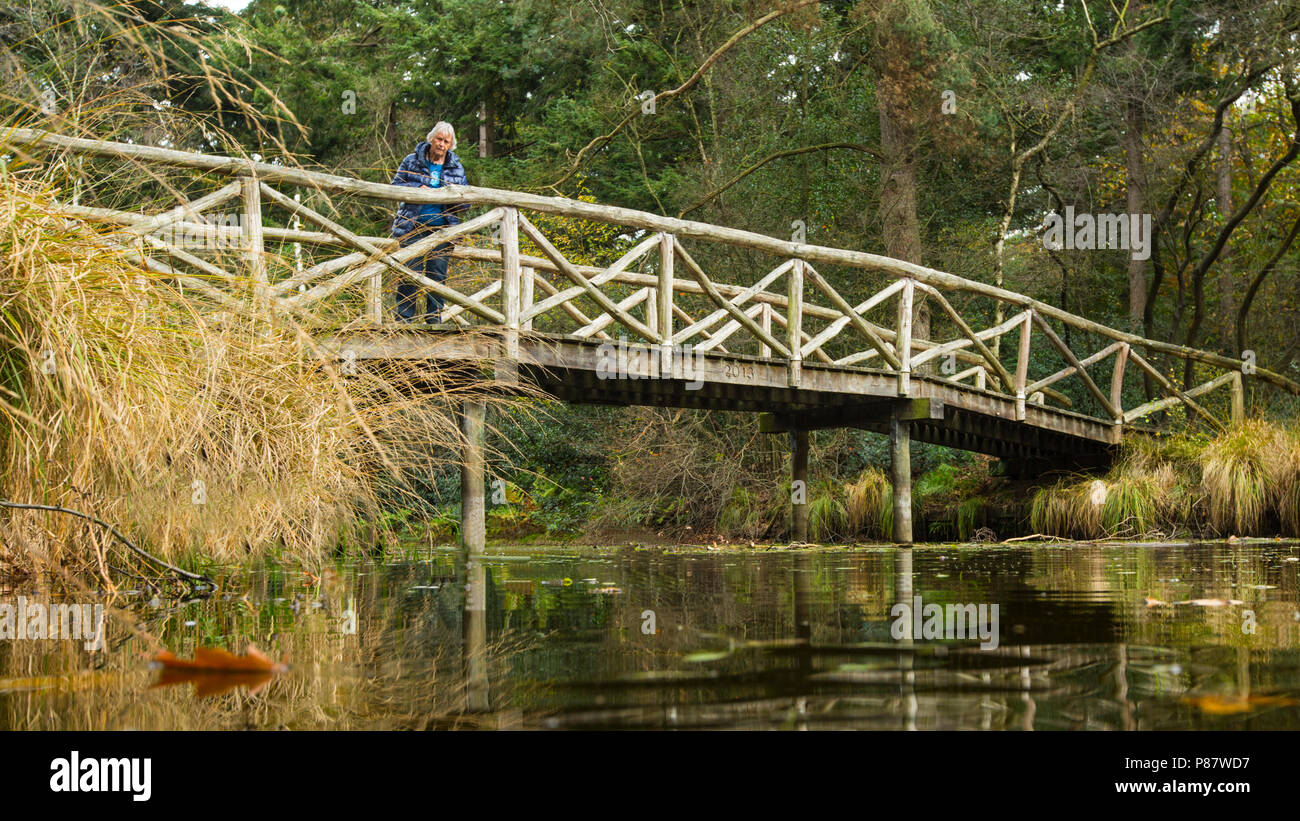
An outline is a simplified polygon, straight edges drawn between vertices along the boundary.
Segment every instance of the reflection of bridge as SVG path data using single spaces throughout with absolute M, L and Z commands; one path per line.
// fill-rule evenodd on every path
M 1243 411 L 1243 375 L 1240 361 L 1115 330 L 1014 292 L 883 256 L 779 240 L 755 233 L 596 204 L 493 189 L 454 186 L 435 190 L 392 186 L 265 163 L 14 129 L 4 140 L 16 148 L 142 165 L 154 174 L 194 171 L 235 179 L 172 209 L 154 215 L 71 203 L 60 206 L 66 216 L 118 225 L 123 232 L 106 235 L 145 266 L 220 309 L 242 313 L 258 300 L 285 314 L 333 322 L 324 349 L 346 360 L 468 362 L 495 361 L 498 380 L 528 380 L 566 402 L 654 405 L 761 412 L 765 431 L 792 433 L 793 479 L 806 481 L 809 429 L 852 426 L 891 434 L 897 542 L 911 542 L 909 443 L 912 438 L 997 456 L 1024 467 L 1103 463 L 1127 426 L 1173 406 L 1219 429 L 1224 423 L 1197 399 L 1223 386 L 1231 397 L 1220 414 L 1238 419 Z M 401 249 L 391 239 L 355 234 L 322 212 L 341 197 L 428 203 L 472 203 L 490 210 Z M 626 227 L 631 249 L 607 268 L 574 264 L 537 225 L 548 220 L 570 234 L 585 220 Z M 483 544 L 482 403 L 466 402 L 462 428 L 469 436 L 464 468 L 464 537 L 470 546 Z M 383 278 L 410 277 L 446 300 L 441 326 L 394 326 L 384 308 Z M 407 269 L 405 262 L 451 239 L 459 242 L 452 256 L 475 263 L 443 285 Z M 708 243 L 709 258 L 733 271 L 776 265 L 748 285 L 714 282 L 683 242 Z M 877 290 L 853 304 L 813 266 L 854 273 Z M 1180 367 L 1194 362 L 1206 382 L 1181 389 L 1156 365 L 1157 355 Z M 1124 379 L 1144 378 L 1162 397 L 1125 409 Z M 167 238 L 185 232 L 217 238 L 235 254 L 186 248 Z M 211 225 L 202 214 L 240 199 L 238 226 Z M 1297 394 L 1300 385 L 1260 367 L 1252 377 Z M 794 507 L 794 537 L 806 538 L 806 504 Z M 933 319 L 926 337 L 913 332 L 923 305 Z M 267 224 L 272 207 L 293 220 L 283 228 Z M 1015 332 L 1017 344 L 1000 357 L 1000 337 Z M 1072 380 L 1080 405 L 1053 386 Z M 281 193 L 275 186 L 297 186 L 308 202 Z M 1108 372 L 1100 386 L 1089 370 L 1105 362 Z M 486 247 L 467 244 L 475 234 L 492 232 Z M 300 219 L 314 224 L 318 231 L 301 230 Z M 268 252 L 270 244 L 293 256 Z

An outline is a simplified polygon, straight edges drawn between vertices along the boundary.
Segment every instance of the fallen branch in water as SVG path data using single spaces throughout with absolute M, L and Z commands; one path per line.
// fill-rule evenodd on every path
M 1038 533 L 1030 535 L 1010 538 L 1001 542 L 1000 544 L 1008 544 L 1017 542 L 1035 540 L 1058 541 L 1068 541 L 1067 539 L 1046 534 Z
M 149 553 L 136 545 L 118 531 L 115 526 L 96 517 L 76 510 L 53 505 L 22 503 L 0 500 L 0 507 L 17 509 L 51 511 L 71 515 L 89 521 L 106 529 L 117 539 L 138 555 L 161 566 L 186 579 L 211 584 L 211 580 L 205 576 L 181 569 Z

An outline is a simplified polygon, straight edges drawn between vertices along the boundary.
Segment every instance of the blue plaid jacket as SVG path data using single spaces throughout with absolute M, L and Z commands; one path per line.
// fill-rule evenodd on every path
M 417 226 L 436 227 L 459 224 L 459 216 L 469 210 L 469 205 L 464 203 L 439 206 L 419 203 L 400 202 L 391 230 L 392 237 L 400 237 L 414 230 Z M 404 158 L 391 184 L 416 188 L 428 187 L 431 180 L 431 170 L 427 157 L 428 142 L 422 140 L 411 154 Z M 441 185 L 468 185 L 467 179 L 463 165 L 455 152 L 448 151 L 442 167 Z

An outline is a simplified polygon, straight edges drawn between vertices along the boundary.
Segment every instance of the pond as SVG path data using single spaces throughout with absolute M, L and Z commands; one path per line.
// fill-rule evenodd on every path
M 167 601 L 146 590 L 77 601 L 103 603 L 103 640 L 16 638 L 0 639 L 0 729 L 652 729 L 679 728 L 800 729 L 1300 729 L 1300 542 L 1248 541 L 1235 543 L 1107 544 L 714 550 L 625 546 L 604 548 L 491 547 L 480 563 L 463 564 L 454 549 L 428 549 L 380 562 L 343 563 L 315 574 L 276 565 L 228 572 L 209 596 Z M 257 676 L 166 676 L 149 661 L 163 647 L 188 660 L 199 646 L 242 652 L 251 643 L 290 665 L 287 672 Z M 0 605 L 33 607 L 52 603 L 39 588 L 0 587 Z

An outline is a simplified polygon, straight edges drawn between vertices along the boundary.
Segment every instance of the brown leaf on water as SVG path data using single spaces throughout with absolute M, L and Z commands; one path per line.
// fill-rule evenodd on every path
M 1180 701 L 1196 707 L 1205 713 L 1213 715 L 1231 715 L 1249 712 L 1260 706 L 1294 706 L 1300 703 L 1296 698 L 1284 696 L 1254 695 L 1241 696 L 1216 694 L 1184 697 Z
M 169 651 L 163 650 L 154 657 L 154 662 L 162 666 L 159 678 L 151 687 L 162 687 L 191 682 L 195 684 L 195 696 L 202 697 L 218 695 L 242 686 L 248 687 L 250 694 L 256 695 L 276 674 L 288 671 L 288 665 L 282 662 L 276 663 L 250 643 L 244 656 L 236 656 L 221 648 L 196 648 L 193 660 L 180 659 Z
M 244 656 L 236 656 L 221 648 L 196 648 L 193 660 L 184 660 L 165 650 L 158 653 L 153 661 L 161 665 L 166 669 L 200 672 L 210 674 L 233 674 L 237 673 L 270 674 L 286 672 L 288 668 L 287 664 L 275 662 L 263 653 L 255 646 L 250 644 Z
M 201 698 L 223 694 L 242 686 L 248 687 L 251 695 L 256 695 L 275 677 L 269 672 L 213 672 L 187 669 L 165 668 L 160 672 L 159 680 L 151 685 L 151 689 L 187 683 L 194 683 L 194 695 Z
M 1145 606 L 1149 607 L 1164 606 L 1169 604 L 1167 602 L 1150 597 L 1144 597 Z

